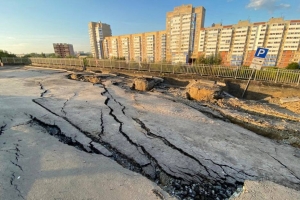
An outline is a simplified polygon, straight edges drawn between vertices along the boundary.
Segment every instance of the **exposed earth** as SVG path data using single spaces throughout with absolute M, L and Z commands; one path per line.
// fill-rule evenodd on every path
M 208 89 L 204 94 L 215 96 L 194 101 L 187 93 L 192 90 L 188 87 L 182 87 L 155 80 L 156 86 L 148 91 L 138 91 L 132 86 L 136 78 L 122 74 L 96 73 L 83 72 L 75 73 L 66 71 L 40 68 L 8 66 L 0 68 L 0 163 L 0 199 L 229 199 L 237 189 L 243 187 L 245 180 L 256 181 L 270 181 L 291 189 L 297 193 L 300 189 L 300 146 L 299 125 L 300 118 L 299 109 L 279 103 L 278 99 L 267 99 L 260 101 L 242 100 L 221 94 L 217 88 L 211 94 Z

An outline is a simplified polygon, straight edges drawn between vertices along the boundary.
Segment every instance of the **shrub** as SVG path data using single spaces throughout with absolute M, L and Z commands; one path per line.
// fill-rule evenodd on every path
M 299 69 L 299 64 L 295 62 L 292 62 L 291 64 L 290 62 L 286 68 L 287 69 Z

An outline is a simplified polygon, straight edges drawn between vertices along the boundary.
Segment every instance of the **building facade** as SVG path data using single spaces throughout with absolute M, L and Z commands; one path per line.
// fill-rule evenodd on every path
M 282 18 L 272 18 L 266 22 L 251 23 L 248 21 L 240 21 L 234 25 L 230 25 L 214 24 L 210 27 L 204 28 L 205 13 L 206 11 L 204 7 L 194 7 L 191 5 L 183 5 L 175 8 L 171 11 L 166 13 L 166 30 L 160 31 L 115 36 L 111 36 L 111 33 L 109 25 L 91 22 L 89 25 L 92 54 L 97 58 L 124 58 L 128 60 L 155 62 L 167 61 L 173 63 L 185 63 L 202 55 L 207 56 L 216 55 L 221 56 L 223 65 L 228 66 L 235 66 L 250 65 L 256 50 L 259 47 L 269 48 L 269 52 L 263 65 L 285 67 L 292 62 L 300 62 L 300 20 L 285 20 Z
M 249 66 L 251 63 L 258 46 L 270 49 L 263 65 L 266 66 L 271 66 L 286 67 L 289 63 L 294 62 L 300 63 L 300 20 L 285 20 L 282 18 L 272 18 L 267 22 L 250 23 L 249 21 L 240 21 L 235 25 L 222 26 L 221 24 L 215 24 L 211 27 L 201 29 L 200 34 L 200 38 L 198 46 L 198 55 L 210 56 L 219 54 L 222 58 L 223 64 L 227 66 L 239 66 L 244 65 Z
M 204 26 L 205 12 L 204 7 L 194 7 L 191 5 L 181 5 L 183 6 L 175 7 L 173 11 L 167 13 L 166 18 L 166 30 L 162 31 L 149 32 L 136 34 L 123 35 L 119 36 L 105 37 L 103 45 L 105 55 L 103 56 L 107 58 L 116 57 L 125 57 L 126 60 L 144 61 L 151 62 L 157 62 L 164 61 L 176 63 L 180 62 L 185 63 L 188 58 L 197 56 L 198 52 L 194 50 L 198 42 L 200 29 Z
M 89 30 L 90 43 L 92 56 L 98 59 L 102 59 L 104 58 L 103 41 L 105 37 L 108 37 L 112 35 L 110 25 L 104 23 L 98 22 L 89 22 L 88 26 Z
M 123 58 L 126 60 L 131 61 L 129 60 L 148 62 L 158 62 L 166 60 L 166 31 L 157 31 L 155 32 L 148 32 L 144 33 L 132 34 L 118 36 L 106 37 L 104 40 L 103 49 L 104 47 L 104 58 Z
M 63 58 L 70 56 L 74 56 L 75 55 L 74 52 L 73 46 L 72 44 L 60 43 L 54 43 L 53 46 L 55 54 L 60 57 Z
M 205 13 L 205 8 L 201 6 L 196 8 L 191 5 L 184 5 L 177 7 L 175 7 L 173 11 L 167 13 L 166 18 L 166 26 L 167 40 L 166 57 L 167 61 L 170 61 L 174 63 L 182 62 L 186 62 L 187 58 L 193 57 L 194 50 L 195 46 L 195 43 L 198 43 L 200 29 L 204 27 Z

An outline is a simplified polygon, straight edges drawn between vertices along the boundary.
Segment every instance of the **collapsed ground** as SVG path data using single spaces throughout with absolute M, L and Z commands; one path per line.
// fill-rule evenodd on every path
M 35 126 L 41 126 L 51 135 L 58 137 L 61 142 L 74 146 L 88 153 L 96 153 L 111 158 L 126 168 L 139 173 L 154 181 L 170 194 L 180 199 L 228 199 L 237 188 L 242 186 L 245 180 L 269 180 L 300 191 L 300 150 L 292 146 L 299 144 L 299 131 L 297 124 L 300 118 L 297 113 L 291 113 L 286 110 L 274 109 L 271 105 L 250 101 L 241 101 L 234 98 L 230 98 L 201 102 L 187 100 L 186 89 L 162 83 L 149 92 L 140 92 L 132 89 L 132 84 L 135 78 L 123 75 L 103 74 L 84 74 L 90 78 L 85 78 L 80 74 L 72 77 L 81 81 L 69 80 L 72 76 L 64 72 L 50 73 L 46 70 L 29 68 L 13 71 L 4 75 L 3 79 L 10 80 L 11 84 L 4 84 L 0 95 L 7 96 L 14 96 L 5 89 L 15 85 L 18 89 L 13 93 L 30 101 L 30 111 L 23 104 L 20 109 L 20 114 L 27 118 L 27 122 Z M 1 133 L 10 126 L 19 117 L 15 116 L 2 116 Z M 27 96 L 25 91 L 40 89 L 39 94 Z M 260 135 L 272 136 L 273 131 L 276 141 Z M 31 110 L 35 108 L 44 110 L 47 114 Z M 155 190 L 158 197 L 164 198 L 162 194 Z

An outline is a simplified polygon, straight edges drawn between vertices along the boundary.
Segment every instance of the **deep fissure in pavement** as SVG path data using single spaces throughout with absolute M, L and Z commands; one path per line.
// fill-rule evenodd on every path
M 107 89 L 103 83 L 102 85 L 105 91 L 100 94 L 106 97 L 105 104 L 110 110 L 109 114 L 113 117 L 115 121 L 119 123 L 119 132 L 132 144 L 137 147 L 141 148 L 143 152 L 148 158 L 151 162 L 150 166 L 154 167 L 156 172 L 155 177 L 147 177 L 153 179 L 159 184 L 161 184 L 161 174 L 169 180 L 167 184 L 163 185 L 163 188 L 172 195 L 173 195 L 182 199 L 188 198 L 195 199 L 205 198 L 206 199 L 214 199 L 218 198 L 220 199 L 229 198 L 239 185 L 243 185 L 243 183 L 236 181 L 235 185 L 226 183 L 218 181 L 212 181 L 206 177 L 202 176 L 201 178 L 207 183 L 193 183 L 183 184 L 184 180 L 181 178 L 172 176 L 162 169 L 155 158 L 142 146 L 133 142 L 127 134 L 122 130 L 123 122 L 121 122 L 113 112 L 114 112 L 113 108 L 107 104 L 111 99 L 122 107 L 122 112 L 125 116 L 125 107 L 112 96 Z M 189 157 L 196 161 L 200 165 L 205 168 L 208 174 L 210 174 L 208 169 L 198 160 L 172 144 L 164 138 L 156 135 L 150 132 L 150 129 L 147 128 L 143 122 L 136 118 L 132 119 L 142 126 L 141 127 L 147 131 L 148 135 L 153 137 L 158 138 L 163 141 L 166 145 L 171 147 L 173 149 L 178 151 L 184 155 Z M 224 165 L 220 165 L 216 163 L 212 163 L 221 167 L 226 176 L 233 178 L 224 171 L 223 167 L 231 167 Z M 194 176 L 186 172 L 182 172 L 190 176 Z M 218 173 L 210 169 L 213 172 L 218 175 Z M 214 184 L 216 187 L 212 189 Z M 143 174 L 145 175 L 145 171 Z M 209 161 L 213 162 L 212 160 Z
M 0 137 L 2 135 L 6 126 L 6 124 L 5 124 L 1 126 L 0 129 Z
M 141 150 L 146 157 L 151 161 L 144 165 L 140 165 L 134 160 L 129 158 L 114 148 L 108 143 L 101 140 L 101 134 L 96 137 L 89 133 L 82 130 L 74 124 L 65 116 L 60 116 L 38 102 L 34 100 L 33 101 L 53 114 L 63 119 L 74 127 L 97 143 L 99 143 L 112 153 L 110 157 L 129 170 L 134 171 L 143 175 L 154 181 L 170 194 L 180 199 L 225 199 L 231 196 L 231 195 L 236 189 L 237 185 L 242 185 L 242 183 L 230 184 L 216 180 L 212 180 L 212 177 L 208 177 L 202 176 L 200 182 L 189 182 L 179 177 L 175 177 L 167 172 L 160 166 L 155 158 L 142 146 L 132 141 L 130 137 L 122 130 L 123 123 L 114 113 L 114 109 L 108 104 L 111 100 L 121 106 L 122 113 L 125 115 L 125 107 L 112 96 L 103 83 L 102 85 L 105 91 L 100 94 L 106 97 L 105 104 L 109 109 L 109 114 L 115 121 L 119 123 L 119 131 L 126 140 L 137 148 L 137 151 Z M 64 143 L 75 147 L 88 153 L 92 153 L 101 154 L 101 152 L 97 150 L 91 142 L 88 146 L 84 145 L 62 133 L 59 127 L 55 125 L 50 125 L 36 118 L 32 117 L 32 122 L 45 128 L 49 134 L 54 136 Z M 103 113 L 100 117 L 101 128 L 104 132 Z M 149 167 L 153 168 L 155 173 L 150 175 L 147 171 L 148 166 Z M 159 138 L 167 145 L 171 147 L 176 147 L 162 138 Z M 189 176 L 196 176 L 185 171 L 180 171 Z M 217 175 L 221 178 L 218 174 L 210 169 L 210 171 Z M 172 148 L 180 152 L 180 149 Z M 205 169 L 206 166 L 202 165 Z M 63 105 L 65 106 L 67 102 Z
M 11 150 L 14 150 L 15 152 L 15 158 L 14 156 L 15 161 L 10 160 L 10 162 L 20 170 L 23 172 L 23 168 L 18 164 L 20 155 L 23 155 L 20 152 L 19 145 L 18 143 L 14 143 L 15 148 Z M 12 171 L 11 170 L 12 175 L 11 173 L 10 181 L 10 185 L 14 187 L 14 188 L 17 192 L 18 197 L 23 198 L 21 199 L 25 199 L 22 194 L 18 186 L 16 182 L 15 184 L 16 176 L 16 172 Z M 19 177 L 18 178 L 19 180 Z
M 235 191 L 236 187 L 229 187 L 225 190 L 221 184 L 214 185 L 209 182 L 201 183 L 185 184 L 183 180 L 179 178 L 173 177 L 164 172 L 158 165 L 156 171 L 156 175 L 154 178 L 146 175 L 143 170 L 143 166 L 138 165 L 138 164 L 113 148 L 108 144 L 98 139 L 91 137 L 92 140 L 94 140 L 107 148 L 112 154 L 111 158 L 124 167 L 130 170 L 141 174 L 147 177 L 152 180 L 158 184 L 166 191 L 170 194 L 180 199 L 217 199 L 215 198 L 223 199 L 228 198 Z M 90 146 L 85 146 L 70 137 L 66 136 L 57 125 L 48 124 L 34 117 L 32 117 L 31 125 L 37 125 L 42 127 L 46 130 L 48 134 L 53 136 L 57 138 L 61 142 L 68 145 L 73 146 L 78 149 L 88 153 L 103 154 L 99 151 L 90 143 Z

